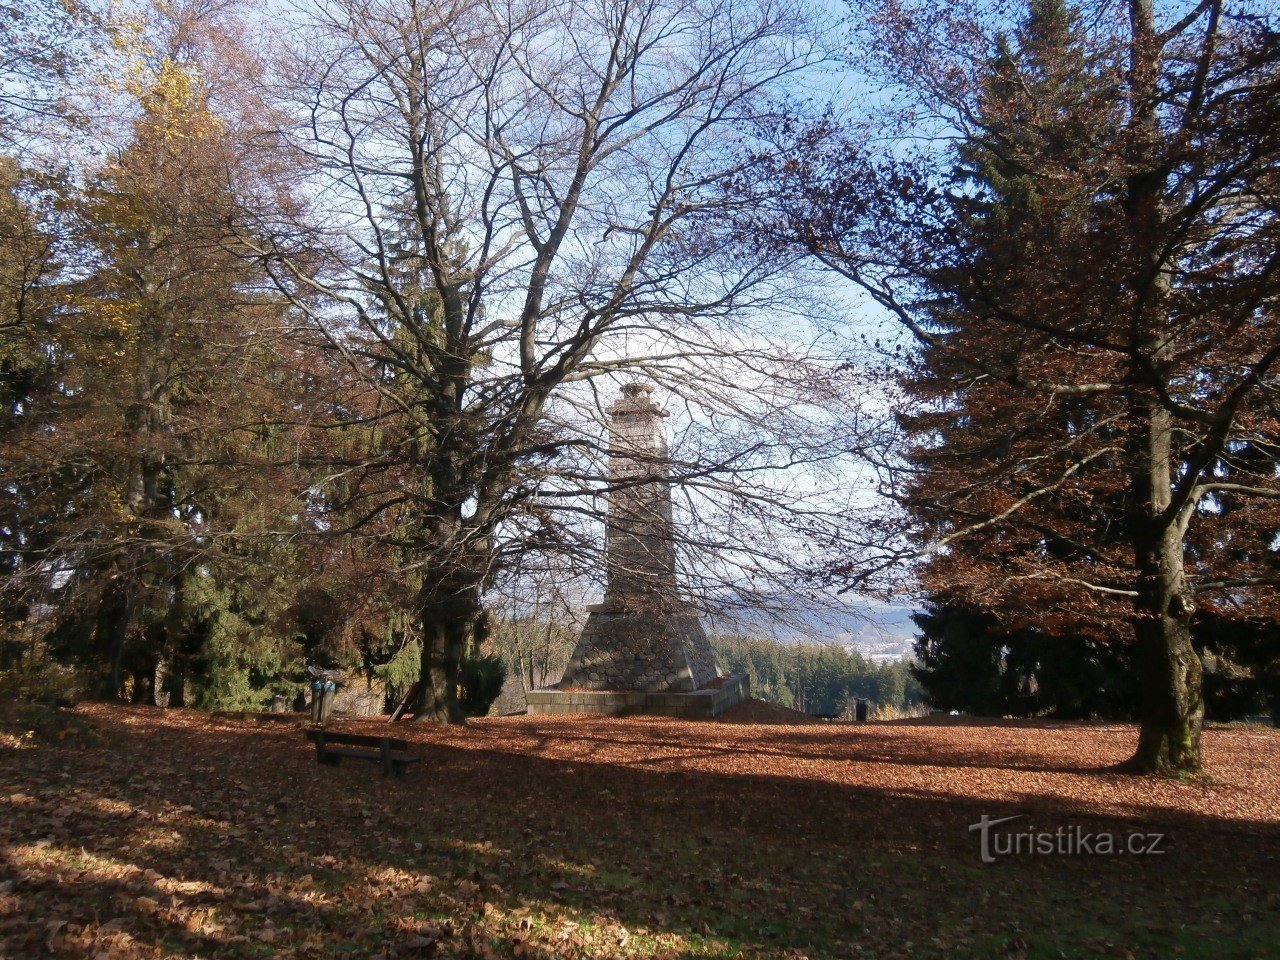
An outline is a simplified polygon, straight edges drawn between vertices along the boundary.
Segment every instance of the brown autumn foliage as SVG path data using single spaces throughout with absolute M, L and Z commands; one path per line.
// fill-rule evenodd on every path
M 1197 605 L 1273 618 L 1280 611 L 1274 535 L 1280 526 L 1275 468 L 1280 429 L 1276 404 L 1280 270 L 1275 169 L 1280 153 L 1280 46 L 1273 21 L 1249 3 L 1202 2 L 1187 12 L 1141 0 L 1123 4 L 1032 2 L 1016 28 L 991 5 L 894 2 L 866 3 L 869 63 L 905 104 L 892 158 L 866 150 L 857 136 L 820 129 L 801 136 L 795 157 L 779 172 L 782 232 L 860 287 L 902 324 L 919 347 L 907 366 L 905 385 L 918 407 L 903 420 L 914 441 L 898 489 L 911 523 L 903 532 L 915 544 L 874 558 L 860 555 L 844 574 L 855 583 L 885 564 L 933 554 L 925 581 L 1018 620 L 1134 641 L 1143 684 L 1143 723 L 1135 763 L 1143 769 L 1194 770 L 1200 766 L 1201 666 L 1189 638 Z M 948 152 L 922 148 L 918 136 L 932 132 L 954 145 Z

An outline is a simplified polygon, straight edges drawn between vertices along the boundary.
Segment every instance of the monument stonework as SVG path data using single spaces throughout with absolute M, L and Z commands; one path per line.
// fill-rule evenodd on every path
M 664 422 L 666 411 L 652 399 L 652 385 L 635 383 L 624 386 L 622 398 L 606 411 L 610 418 L 608 518 L 606 528 L 606 588 L 603 602 L 589 609 L 589 616 L 560 684 L 528 693 L 528 712 L 666 713 L 687 716 L 712 716 L 746 696 L 746 678 L 723 676 L 696 611 L 681 597 L 677 579 L 669 461 Z

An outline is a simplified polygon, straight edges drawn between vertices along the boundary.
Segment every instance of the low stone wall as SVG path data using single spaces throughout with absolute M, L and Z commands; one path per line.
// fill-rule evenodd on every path
M 716 687 L 687 692 L 612 691 L 592 690 L 561 690 L 554 687 L 530 691 L 526 694 L 528 714 L 562 714 L 583 713 L 620 716 L 637 714 L 674 716 L 689 719 L 709 719 L 750 697 L 749 678 L 740 674 L 724 679 Z

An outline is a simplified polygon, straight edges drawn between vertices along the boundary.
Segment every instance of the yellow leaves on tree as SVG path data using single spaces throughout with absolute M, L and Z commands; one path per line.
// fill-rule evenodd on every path
M 199 142 L 219 135 L 226 130 L 225 122 L 209 110 L 207 87 L 195 67 L 177 63 L 166 56 L 154 70 L 142 69 L 128 81 L 127 88 L 138 100 L 144 111 L 144 120 L 152 129 L 152 134 L 165 143 L 182 142 Z

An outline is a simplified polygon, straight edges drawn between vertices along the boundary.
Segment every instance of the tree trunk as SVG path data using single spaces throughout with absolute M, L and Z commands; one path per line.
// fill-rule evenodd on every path
M 160 699 L 169 707 L 181 708 L 187 706 L 185 695 L 192 658 L 193 637 L 185 622 L 188 612 L 186 605 L 186 583 L 180 575 L 173 578 L 174 587 L 164 622 L 163 637 L 159 647 L 164 668 L 162 684 L 156 689 Z M 195 638 L 195 644 L 201 647 L 208 637 Z
M 480 614 L 479 588 L 473 585 L 459 586 L 443 583 L 429 583 L 423 587 L 422 609 L 422 662 L 419 701 L 414 710 L 416 722 L 465 723 L 466 719 L 458 698 L 459 666 Z
M 1203 716 L 1202 665 L 1189 639 L 1194 602 L 1184 574 L 1184 531 L 1172 505 L 1174 468 L 1172 415 L 1144 381 L 1153 373 L 1165 379 L 1167 393 L 1169 372 L 1168 303 L 1172 279 L 1163 253 L 1166 248 L 1164 189 L 1167 174 L 1162 163 L 1162 132 L 1157 87 L 1164 51 L 1156 26 L 1153 0 L 1129 0 L 1130 38 L 1128 82 L 1131 94 L 1129 178 L 1126 203 L 1132 245 L 1137 312 L 1133 320 L 1132 353 L 1144 360 L 1129 394 L 1129 451 L 1132 471 L 1128 517 L 1133 537 L 1137 595 L 1133 604 L 1138 666 L 1142 689 L 1142 716 L 1139 745 L 1128 767 L 1140 772 L 1174 774 L 1199 772 L 1201 768 L 1200 733 Z
M 132 671 L 133 683 L 131 694 L 131 702 L 135 704 L 154 705 L 156 692 L 155 683 L 155 674 L 157 661 L 153 658 L 144 658 L 145 665 L 140 669 Z
M 1138 748 L 1129 765 L 1138 772 L 1181 775 L 1198 773 L 1202 770 L 1201 731 L 1204 714 L 1202 687 L 1203 665 L 1191 642 L 1191 625 L 1195 604 L 1184 580 L 1182 542 L 1175 530 L 1166 530 L 1152 549 L 1139 551 L 1140 596 L 1135 603 L 1135 630 L 1142 689 L 1141 725 Z
M 1201 771 L 1201 730 L 1204 713 L 1202 693 L 1202 663 L 1192 645 L 1189 617 L 1168 615 L 1159 619 L 1144 619 L 1137 624 L 1138 650 L 1142 673 L 1142 715 L 1138 749 L 1132 761 L 1132 766 L 1143 773 L 1192 774 Z
M 129 591 L 114 578 L 106 588 L 99 602 L 96 630 L 98 642 L 103 645 L 108 661 L 108 671 L 102 679 L 100 693 L 108 699 L 123 700 L 123 668 L 126 645 L 133 607 Z
M 1191 642 L 1191 623 L 1195 608 L 1194 594 L 1186 580 L 1184 561 L 1184 528 L 1173 505 L 1173 417 L 1151 390 L 1133 389 L 1129 396 L 1128 443 L 1132 470 L 1128 521 L 1133 539 L 1136 592 L 1133 621 L 1142 694 L 1141 726 L 1137 751 L 1127 766 L 1140 773 L 1193 774 L 1201 771 L 1201 728 L 1203 719 L 1202 664 Z M 1163 360 L 1163 348 L 1157 335 L 1149 332 L 1138 340 L 1137 347 L 1158 366 Z

